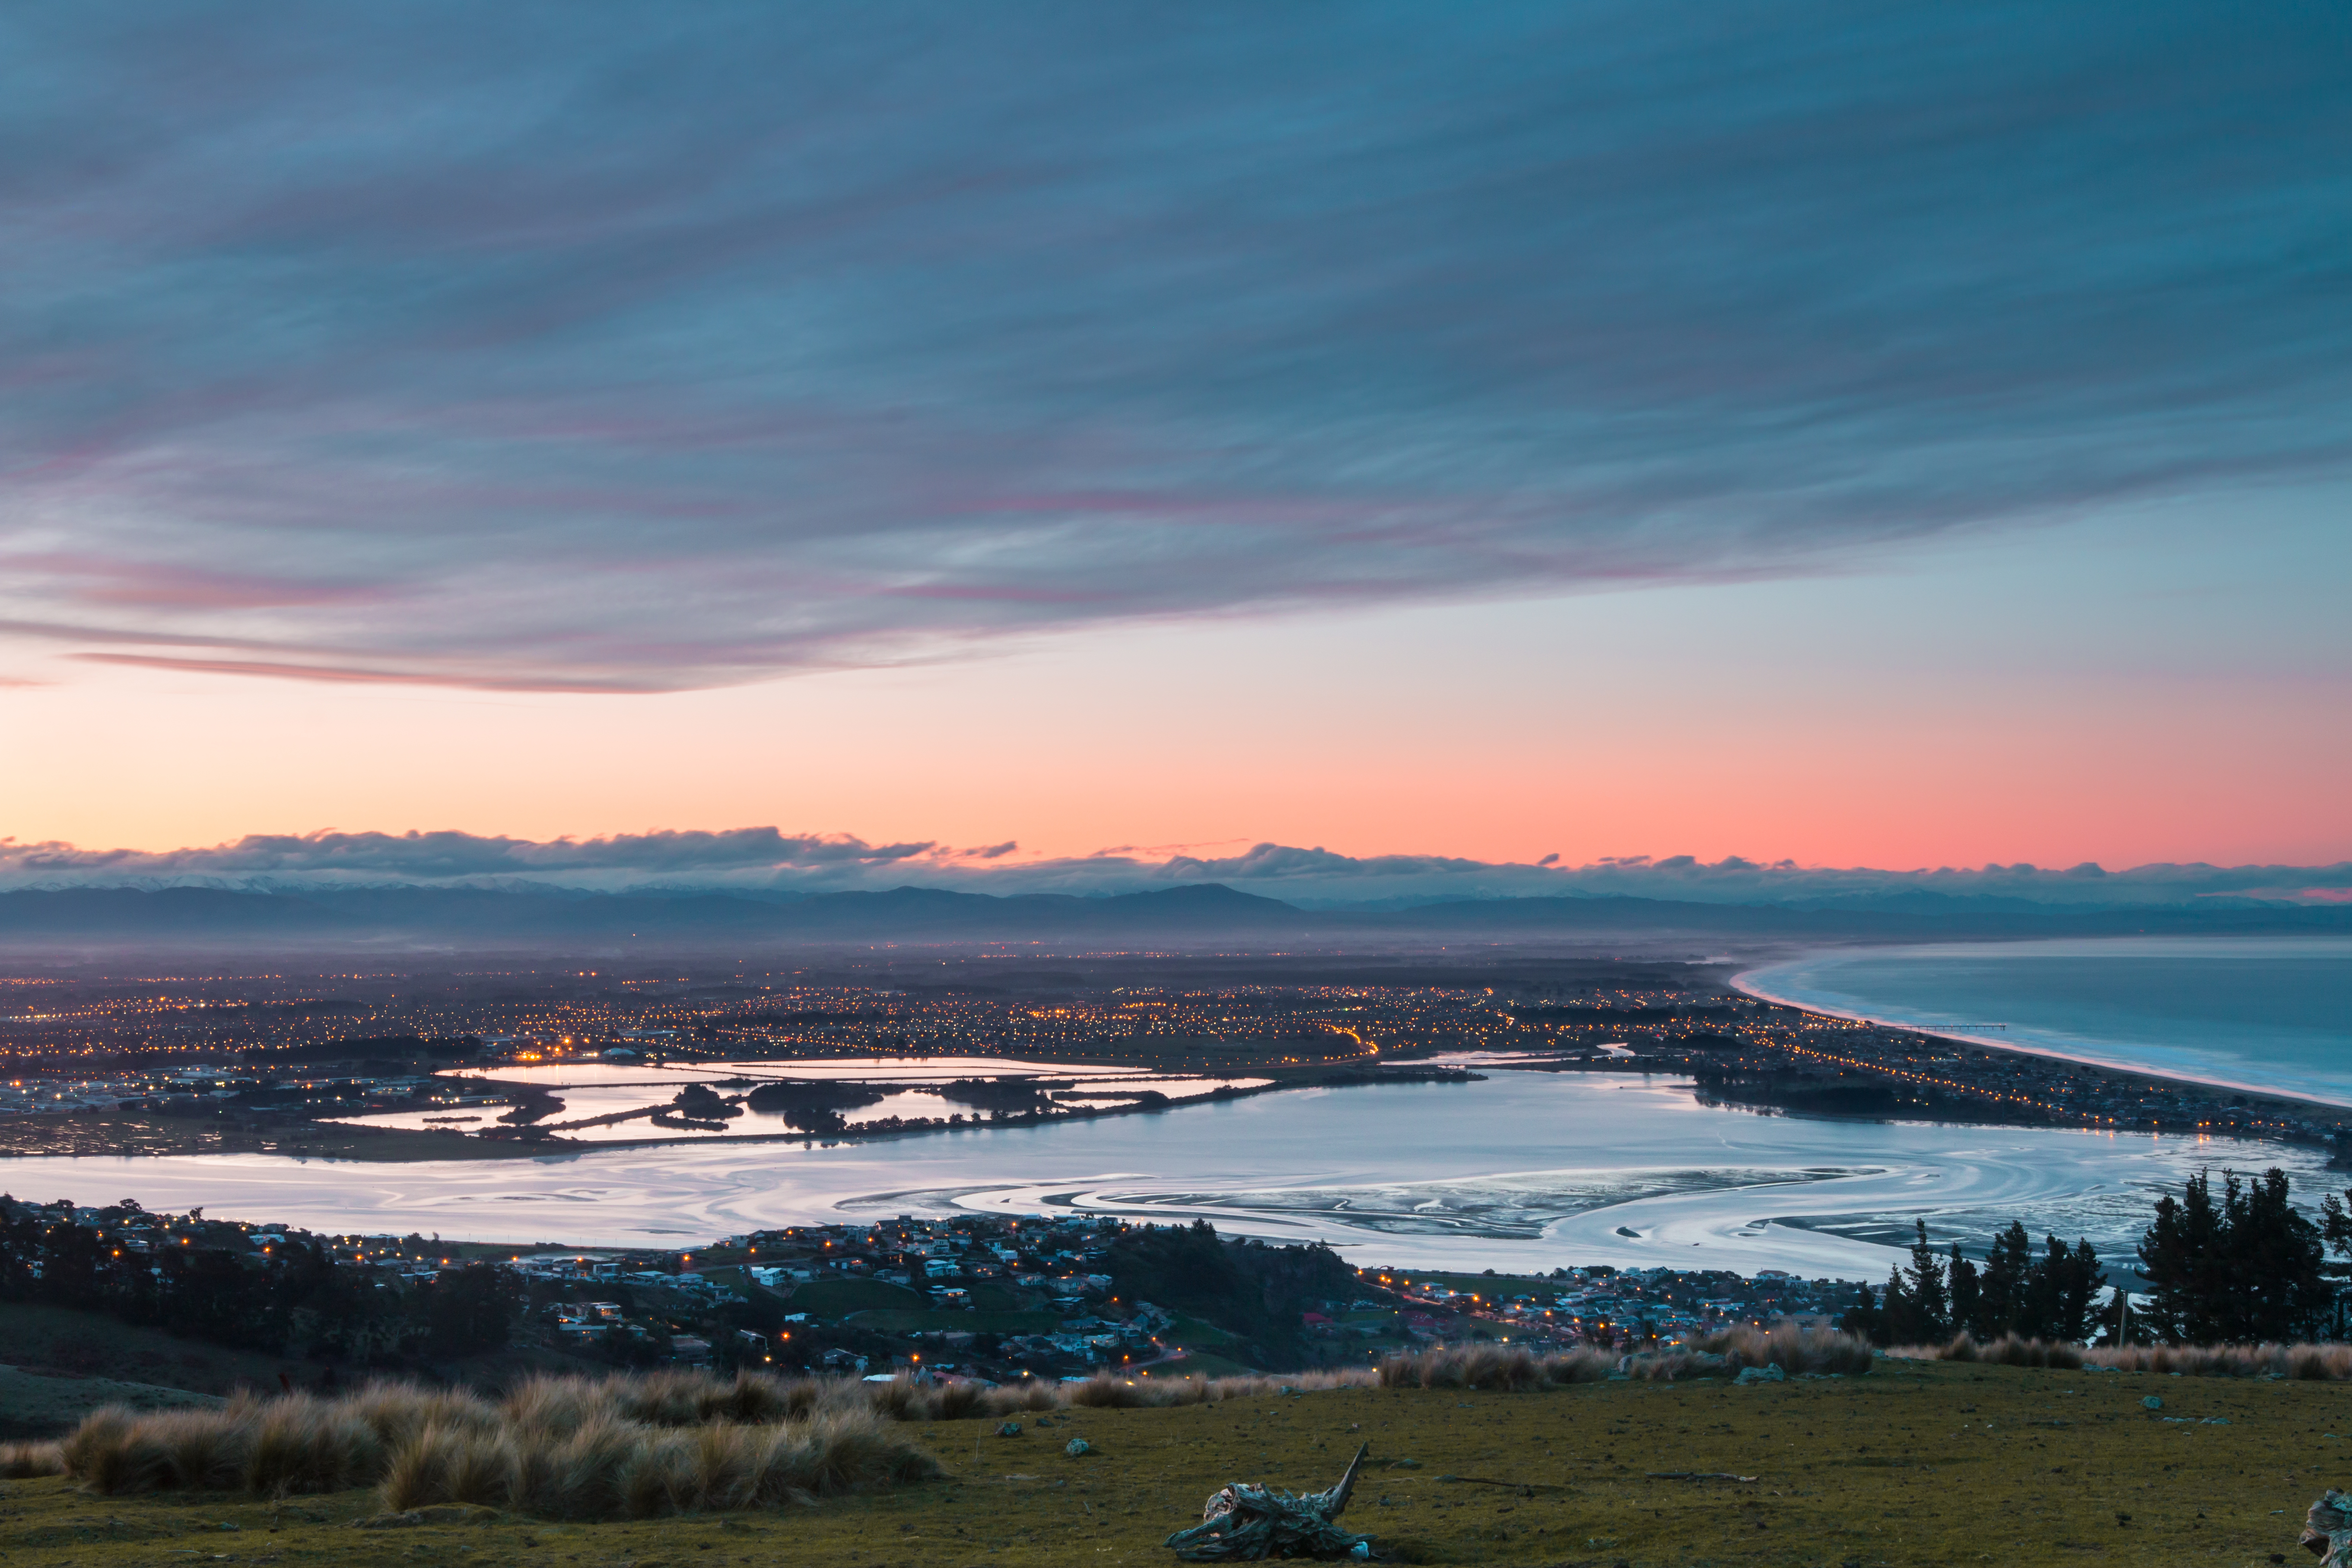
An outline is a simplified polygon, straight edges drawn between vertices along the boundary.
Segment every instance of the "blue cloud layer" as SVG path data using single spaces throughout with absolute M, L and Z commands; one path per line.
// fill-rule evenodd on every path
M 592 889 L 727 890 L 769 896 L 922 885 L 990 893 L 1116 893 L 1213 881 L 1309 907 L 1402 905 L 1457 899 L 1621 896 L 1727 904 L 1846 905 L 1938 898 L 2101 908 L 2186 905 L 2221 899 L 2307 902 L 2352 901 L 2352 862 L 2326 867 L 2151 865 L 2114 872 L 2088 864 L 2055 870 L 2024 864 L 1906 870 L 1821 868 L 1728 858 L 1710 864 L 1688 856 L 1618 858 L 1580 867 L 1500 863 L 1418 854 L 1362 857 L 1265 843 L 1229 858 L 1111 849 L 1087 858 L 1020 858 L 1013 843 L 959 849 L 932 840 L 877 846 L 848 835 L 791 835 L 762 827 L 724 831 L 675 831 L 541 842 L 456 832 L 254 835 L 228 844 L 162 852 L 100 850 L 0 839 L 0 889 L 91 886 L 293 888 L 343 885 L 535 885 Z
M 673 688 L 955 648 L 975 637 L 1138 616 L 1820 570 L 1853 552 L 1960 526 L 2032 523 L 2112 498 L 2224 488 L 2341 468 L 2352 380 L 2352 110 L 2342 8 L 1799 3 L 1763 10 L 1650 5 L 1067 6 L 231 5 L 17 7 L 0 21 L 0 623 L 79 657 L 258 674 L 578 689 Z

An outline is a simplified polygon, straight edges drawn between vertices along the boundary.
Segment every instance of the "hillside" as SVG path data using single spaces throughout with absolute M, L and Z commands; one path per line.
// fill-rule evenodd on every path
M 84 1497 L 59 1479 L 7 1482 L 0 1554 L 11 1565 L 148 1563 L 191 1552 L 337 1565 L 473 1551 L 472 1561 L 730 1564 L 776 1560 L 883 1564 L 1171 1563 L 1162 1538 L 1196 1519 L 1202 1499 L 1229 1479 L 1259 1479 L 1303 1490 L 1329 1485 L 1360 1441 L 1373 1457 L 1345 1523 L 1375 1536 L 1391 1561 L 1456 1563 L 1782 1564 L 2079 1563 L 2086 1560 L 2262 1563 L 2294 1549 L 2305 1508 L 2335 1476 L 2318 1468 L 2344 1411 L 2337 1385 L 1882 1362 L 1871 1375 L 1735 1388 L 1718 1380 L 1587 1384 L 1539 1393 L 1349 1389 L 1150 1410 L 1072 1409 L 1000 1437 L 993 1421 L 934 1421 L 918 1436 L 950 1473 L 947 1479 L 793 1510 L 605 1524 L 555 1523 L 484 1513 L 487 1523 L 432 1522 L 381 1532 L 349 1528 L 382 1508 L 371 1492 L 268 1502 L 220 1494 Z M 1728 1472 L 1755 1481 L 1675 1479 L 1655 1472 Z M 1096 1451 L 1071 1458 L 1064 1446 L 1079 1436 Z
M 751 944 L 774 950 L 888 941 L 952 944 L 1009 941 L 1092 943 L 1153 939 L 1175 947 L 1408 944 L 1451 937 L 1516 942 L 1638 935 L 1653 939 L 1699 937 L 1749 942 L 1973 940 L 2147 933 L 2336 931 L 2352 928 L 2352 910 L 2276 905 L 2110 909 L 1941 903 L 1808 909 L 1610 896 L 1476 899 L 1397 909 L 1307 909 L 1215 883 L 1201 883 L 1113 896 L 992 895 L 913 887 L 776 899 L 727 891 L 583 892 L 549 887 L 398 886 L 253 891 L 196 887 L 38 889 L 0 891 L 0 944 L 26 952 L 127 943 L 177 949 L 319 951 L 425 942 L 466 950 L 678 952 Z

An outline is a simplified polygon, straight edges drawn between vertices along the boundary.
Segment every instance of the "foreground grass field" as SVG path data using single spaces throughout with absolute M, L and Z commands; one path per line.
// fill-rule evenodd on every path
M 1169 1563 L 1163 1536 L 1196 1520 L 1202 1499 L 1231 1479 L 1318 1489 L 1333 1481 L 1360 1441 L 1373 1457 L 1346 1521 L 1402 1562 L 1478 1563 L 1886 1565 L 2116 1562 L 2266 1565 L 2294 1548 L 2305 1509 L 2326 1485 L 2344 1479 L 2336 1453 L 2351 1443 L 2352 1399 L 2345 1384 L 1884 1362 L 1871 1375 L 1735 1388 L 1717 1379 L 1587 1384 L 1524 1394 L 1424 1389 L 1344 1389 L 1150 1410 L 1076 1409 L 1024 1417 L 1019 1436 L 998 1436 L 996 1421 L 941 1421 L 908 1428 L 949 1479 L 790 1510 L 613 1523 L 558 1523 L 451 1507 L 396 1528 L 353 1528 L 384 1508 L 373 1490 L 257 1502 L 240 1493 L 89 1497 L 57 1479 L 0 1482 L 0 1561 L 7 1564 L 524 1563 L 606 1568 L 784 1563 L 883 1564 Z M 1657 1472 L 1728 1472 L 1754 1481 L 1668 1479 Z M 1073 1458 L 1064 1447 L 1079 1436 L 1095 1450 Z

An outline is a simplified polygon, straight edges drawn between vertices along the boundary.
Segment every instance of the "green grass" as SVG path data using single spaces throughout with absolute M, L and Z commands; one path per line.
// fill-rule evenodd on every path
M 840 1319 L 860 1310 L 920 1310 L 928 1308 L 928 1299 L 921 1293 L 884 1281 L 866 1279 L 844 1278 L 821 1279 L 798 1285 L 788 1300 L 791 1309 L 822 1318 Z
M 554 1524 L 506 1514 L 380 1531 L 348 1527 L 383 1507 L 370 1491 L 297 1499 L 282 1507 L 225 1493 L 87 1497 L 59 1479 L 5 1482 L 0 1557 L 11 1568 L 121 1568 L 225 1555 L 324 1568 L 404 1562 L 687 1564 L 719 1568 L 776 1562 L 949 1564 L 989 1562 L 1055 1568 L 1166 1563 L 1165 1534 L 1197 1521 L 1202 1500 L 1225 1482 L 1247 1479 L 1301 1490 L 1329 1485 L 1360 1441 L 1373 1456 L 1345 1520 L 1398 1562 L 1472 1564 L 1698 1565 L 2032 1568 L 2097 1562 L 2265 1568 L 2274 1552 L 2295 1563 L 2304 1510 L 2338 1475 L 2347 1394 L 2339 1384 L 1883 1363 L 1870 1376 L 1738 1388 L 1715 1378 L 1671 1384 L 1606 1383 L 1525 1394 L 1368 1388 L 1162 1409 L 1065 1411 L 1000 1438 L 992 1420 L 919 1422 L 908 1429 L 951 1473 L 943 1480 L 782 1510 L 597 1524 Z M 1664 1471 L 1732 1472 L 1754 1482 L 1654 1479 Z M 1071 1459 L 1063 1447 L 1076 1436 L 1096 1452 Z
M 856 1312 L 846 1320 L 858 1327 L 888 1333 L 908 1333 L 934 1331 L 961 1331 L 978 1333 L 1019 1334 L 1050 1333 L 1057 1331 L 1062 1319 L 1055 1312 L 995 1311 L 950 1310 L 934 1310 L 882 1309 Z
M 1193 1350 L 1181 1361 L 1159 1369 L 1156 1375 L 1192 1376 L 1216 1378 L 1248 1375 L 1255 1370 L 1228 1357 L 1211 1352 Z
M 1237 1343 L 1236 1336 L 1213 1324 L 1198 1319 L 1180 1317 L 1173 1321 L 1169 1330 L 1160 1336 L 1163 1342 L 1190 1349 L 1211 1348 Z
M 38 1375 L 0 1365 L 0 1439 L 47 1437 L 72 1427 L 93 1410 L 112 1403 L 144 1410 L 221 1405 L 219 1396 L 158 1385 L 99 1377 L 65 1377 Z
M 242 1384 L 275 1391 L 280 1368 L 305 1381 L 316 1378 L 324 1369 L 296 1360 L 180 1339 L 156 1329 L 138 1327 L 69 1309 L 19 1303 L 0 1303 L 0 1358 L 29 1373 L 74 1377 L 95 1377 L 225 1394 Z

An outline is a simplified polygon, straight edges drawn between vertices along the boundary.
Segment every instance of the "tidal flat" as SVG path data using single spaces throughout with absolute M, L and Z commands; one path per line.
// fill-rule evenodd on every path
M 561 1523 L 491 1512 L 385 1531 L 352 1528 L 384 1509 L 372 1490 L 262 1501 L 240 1494 L 86 1496 L 58 1479 L 0 1482 L 0 1559 L 15 1565 L 125 1565 L 191 1559 L 361 1565 L 401 1562 L 705 1565 L 792 1561 L 867 1565 L 1166 1563 L 1165 1535 L 1192 1522 L 1216 1487 L 1244 1479 L 1308 1490 L 1331 1484 L 1360 1442 L 1371 1454 L 1345 1521 L 1395 1561 L 1453 1563 L 1861 1565 L 2074 1563 L 2096 1560 L 2262 1565 L 2295 1549 L 2305 1507 L 2339 1476 L 2347 1397 L 2341 1384 L 2039 1370 L 1881 1359 L 1871 1374 L 1738 1387 L 1710 1377 L 1670 1384 L 1615 1382 L 1538 1392 L 1348 1389 L 1160 1409 L 1072 1411 L 1005 1438 L 992 1421 L 936 1422 L 917 1431 L 948 1479 L 784 1511 L 682 1516 L 620 1524 Z M 1753 1477 L 1751 1480 L 1674 1479 L 1668 1472 Z
M 1207 1217 L 1223 1233 L 1329 1242 L 1356 1264 L 1541 1273 L 1564 1265 L 1790 1270 L 1811 1276 L 1880 1279 L 1917 1215 L 1974 1249 L 2015 1218 L 2125 1256 L 2147 1225 L 2155 1196 L 2200 1168 L 2284 1166 L 2311 1194 L 2336 1185 L 2319 1152 L 2207 1137 L 1779 1116 L 1702 1104 L 1685 1078 L 1493 1071 L 1481 1082 L 1300 1089 L 1110 1118 L 817 1146 L 750 1142 L 601 1150 L 524 1159 L 395 1164 L 257 1154 L 0 1160 L 0 1187 L 26 1199 L 117 1202 L 341 1232 L 438 1235 L 451 1240 L 666 1247 L 780 1226 L 962 1214 L 1103 1214 L 1161 1223 Z

